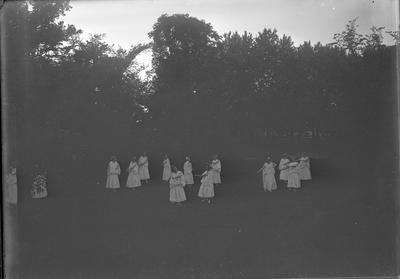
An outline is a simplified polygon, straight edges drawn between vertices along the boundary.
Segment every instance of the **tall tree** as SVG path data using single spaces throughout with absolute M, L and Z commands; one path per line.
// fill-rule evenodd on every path
M 366 38 L 362 35 L 357 32 L 358 25 L 357 22 L 358 18 L 354 18 L 346 24 L 346 28 L 343 32 L 334 34 L 334 41 L 333 45 L 343 49 L 350 54 L 355 55 L 360 55 L 365 45 Z
M 177 144 L 175 139 L 180 139 L 182 145 L 188 142 L 188 138 L 196 129 L 192 126 L 193 118 L 200 118 L 195 112 L 200 98 L 205 101 L 206 96 L 215 93 L 211 85 L 215 77 L 217 55 L 219 35 L 215 32 L 210 24 L 186 14 L 176 14 L 171 16 L 165 15 L 160 16 L 149 35 L 152 39 L 153 63 L 155 75 L 153 82 L 153 86 L 155 93 L 150 106 L 150 112 L 153 116 L 153 124 L 162 130 L 169 129 L 169 133 L 162 133 L 167 137 L 175 134 L 175 137 L 170 139 L 171 145 Z M 171 123 L 181 123 L 179 127 Z
M 43 128 L 43 117 L 45 113 L 46 104 L 52 90 L 43 90 L 53 75 L 49 68 L 49 63 L 55 62 L 48 58 L 64 52 L 65 48 L 62 43 L 77 35 L 80 31 L 71 26 L 67 26 L 57 19 L 70 9 L 69 1 L 9 1 L 4 4 L 1 15 L 2 25 L 2 59 L 4 59 L 4 70 L 6 74 L 4 81 L 4 95 L 7 99 L 9 120 L 16 120 L 16 139 L 34 141 L 32 136 L 41 134 L 34 130 Z M 29 143 L 25 142 L 20 148 Z M 14 145 L 11 149 L 16 150 Z

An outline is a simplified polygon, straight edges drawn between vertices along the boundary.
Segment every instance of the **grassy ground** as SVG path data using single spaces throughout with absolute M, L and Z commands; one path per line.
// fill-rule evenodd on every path
M 299 191 L 293 193 L 281 186 L 275 193 L 264 193 L 261 188 L 261 177 L 253 175 L 239 178 L 226 178 L 223 185 L 216 189 L 216 200 L 210 205 L 202 203 L 195 197 L 199 183 L 188 193 L 189 201 L 181 207 L 176 207 L 168 203 L 168 186 L 155 181 L 135 191 L 122 188 L 116 192 L 106 191 L 102 182 L 97 184 L 95 179 L 87 180 L 83 179 L 71 186 L 74 182 L 65 180 L 55 187 L 49 186 L 50 197 L 43 200 L 26 200 L 10 210 L 17 218 L 11 222 L 15 229 L 14 258 L 8 278 L 175 278 L 246 278 L 389 275 L 395 273 L 395 267 L 393 215 L 379 213 L 369 198 L 366 189 L 370 186 L 359 180 L 340 178 L 318 178 L 307 184 Z

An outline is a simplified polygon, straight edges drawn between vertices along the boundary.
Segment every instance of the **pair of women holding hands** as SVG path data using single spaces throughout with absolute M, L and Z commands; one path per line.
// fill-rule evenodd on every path
M 180 205 L 186 198 L 184 187 L 187 185 L 194 185 L 193 170 L 191 162 L 189 157 L 187 157 L 183 167 L 184 172 L 178 171 L 176 167 L 171 165 L 169 160 L 166 155 L 163 161 L 163 177 L 162 177 L 164 181 L 169 181 L 170 187 L 170 202 Z M 202 201 L 207 201 L 210 205 L 211 199 L 215 196 L 214 191 L 214 184 L 221 184 L 220 170 L 221 172 L 221 164 L 217 156 L 215 154 L 213 161 L 209 164 L 208 164 L 204 173 L 200 175 L 201 177 L 201 183 L 200 188 L 198 193 L 198 197 L 202 198 Z

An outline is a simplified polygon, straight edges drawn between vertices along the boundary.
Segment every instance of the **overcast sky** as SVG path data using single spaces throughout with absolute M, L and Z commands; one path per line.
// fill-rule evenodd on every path
M 279 36 L 285 34 L 291 36 L 296 45 L 309 40 L 313 43 L 320 42 L 324 44 L 331 42 L 334 34 L 343 31 L 348 20 L 358 17 L 359 33 L 367 34 L 372 26 L 383 26 L 388 30 L 396 30 L 398 25 L 398 0 L 121 0 L 117 1 L 103 0 L 77 1 L 71 0 L 72 8 L 63 19 L 66 23 L 73 24 L 78 28 L 83 30 L 85 38 L 91 33 L 105 33 L 107 42 L 126 49 L 135 44 L 149 42 L 148 34 L 159 16 L 163 14 L 186 13 L 210 23 L 221 36 L 224 32 L 232 31 L 257 33 L 264 28 L 277 28 Z M 144 53 L 137 58 L 138 63 L 149 64 L 151 53 Z M 392 45 L 393 41 L 386 36 L 385 43 Z
M 396 30 L 396 5 L 398 10 L 398 0 L 246 0 L 122 0 L 118 1 L 93 0 L 89 1 L 71 1 L 72 8 L 63 20 L 83 30 L 86 35 L 90 33 L 105 33 L 107 42 L 127 48 L 134 44 L 150 41 L 147 35 L 151 30 L 153 25 L 161 14 L 186 13 L 210 23 L 218 33 L 222 34 L 229 31 L 237 31 L 241 32 L 245 30 L 255 33 L 261 31 L 264 27 L 277 29 L 279 34 L 290 35 L 297 45 L 306 40 L 310 40 L 314 43 L 318 42 L 327 43 L 332 41 L 333 34 L 343 30 L 348 20 L 358 17 L 359 29 L 360 33 L 368 33 L 370 26 L 384 26 L 388 30 Z

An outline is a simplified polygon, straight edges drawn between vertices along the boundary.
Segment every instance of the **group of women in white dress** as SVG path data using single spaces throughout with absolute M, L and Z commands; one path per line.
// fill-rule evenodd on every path
M 169 183 L 170 191 L 170 202 L 179 205 L 186 200 L 186 197 L 184 189 L 185 186 L 191 187 L 194 183 L 193 168 L 190 157 L 187 156 L 183 165 L 183 172 L 179 171 L 176 166 L 172 165 L 167 155 L 165 155 L 162 164 L 163 170 L 162 181 Z M 202 200 L 211 203 L 211 199 L 215 196 L 214 191 L 214 185 L 218 185 L 221 184 L 221 161 L 219 160 L 217 155 L 214 155 L 213 160 L 208 164 L 205 171 L 200 175 L 201 179 L 201 183 L 198 195 Z M 150 176 L 148 167 L 149 163 L 146 153 L 143 153 L 139 158 L 133 157 L 130 162 L 127 170 L 129 174 L 127 179 L 126 186 L 128 188 L 136 189 L 138 187 L 142 186 L 142 183 L 148 183 Z M 107 169 L 107 175 L 106 188 L 115 190 L 120 188 L 119 178 L 118 177 L 121 173 L 121 169 L 116 157 L 112 156 Z
M 311 180 L 310 162 L 310 158 L 303 152 L 299 158 L 295 158 L 294 156 L 288 156 L 285 152 L 283 155 L 279 163 L 278 168 L 280 172 L 279 175 L 279 179 L 283 181 L 287 184 L 287 188 L 291 190 L 293 189 L 295 190 L 301 188 L 301 180 Z M 272 191 L 277 189 L 277 185 L 275 177 L 275 167 L 278 165 L 272 161 L 271 157 L 267 157 L 267 159 L 263 166 L 260 168 L 258 172 L 262 171 L 262 175 L 263 187 L 264 191 Z
M 277 184 L 275 176 L 275 168 L 278 167 L 279 172 L 279 180 L 283 181 L 288 189 L 293 190 L 301 188 L 301 181 L 311 180 L 310 162 L 310 158 L 303 152 L 300 157 L 290 156 L 284 153 L 278 165 L 272 161 L 271 157 L 267 157 L 266 161 L 258 171 L 262 173 L 262 183 L 264 191 L 272 192 L 277 189 Z M 162 181 L 169 183 L 170 193 L 170 202 L 180 205 L 186 198 L 184 187 L 190 188 L 194 183 L 193 167 L 189 156 L 186 157 L 183 166 L 183 172 L 178 170 L 176 166 L 172 165 L 169 157 L 165 154 L 162 164 L 163 170 Z M 200 175 L 201 179 L 201 184 L 197 196 L 204 201 L 211 202 L 215 195 L 214 186 L 221 184 L 221 162 L 215 154 L 212 160 L 206 166 L 206 170 Z M 127 169 L 128 175 L 126 183 L 126 187 L 134 190 L 146 183 L 150 180 L 149 164 L 148 156 L 144 152 L 139 158 L 132 157 Z M 33 198 L 42 198 L 47 197 L 47 176 L 45 171 L 39 167 L 36 167 L 31 193 Z M 106 188 L 115 190 L 120 188 L 119 176 L 121 173 L 121 168 L 117 160 L 116 156 L 112 156 L 107 168 L 107 173 Z M 9 174 L 8 184 L 16 184 L 16 169 L 13 173 Z
M 258 172 L 262 172 L 262 182 L 264 191 L 273 191 L 277 189 L 277 184 L 275 176 L 275 168 L 278 167 L 279 171 L 279 180 L 283 180 L 289 190 L 301 188 L 301 181 L 307 180 L 311 180 L 310 161 L 309 157 L 303 152 L 300 157 L 289 156 L 285 153 L 282 157 L 278 165 L 272 161 L 271 157 L 267 157 L 266 161 Z M 186 198 L 184 187 L 188 186 L 190 189 L 194 182 L 193 168 L 190 157 L 187 156 L 183 165 L 183 172 L 178 170 L 176 166 L 172 165 L 169 157 L 165 154 L 162 164 L 163 170 L 162 179 L 165 183 L 169 183 L 170 193 L 169 198 L 170 202 L 180 205 Z M 204 201 L 210 202 L 215 195 L 213 186 L 221 184 L 221 162 L 215 154 L 213 158 L 206 166 L 206 170 L 200 175 L 201 179 L 201 184 L 197 196 Z M 134 190 L 139 187 L 144 183 L 148 183 L 150 176 L 148 167 L 149 161 L 145 152 L 139 158 L 133 157 L 130 162 L 127 170 L 128 172 L 126 187 Z M 107 169 L 107 177 L 106 188 L 114 190 L 120 188 L 119 178 L 118 177 L 121 173 L 121 169 L 115 156 L 112 156 Z

